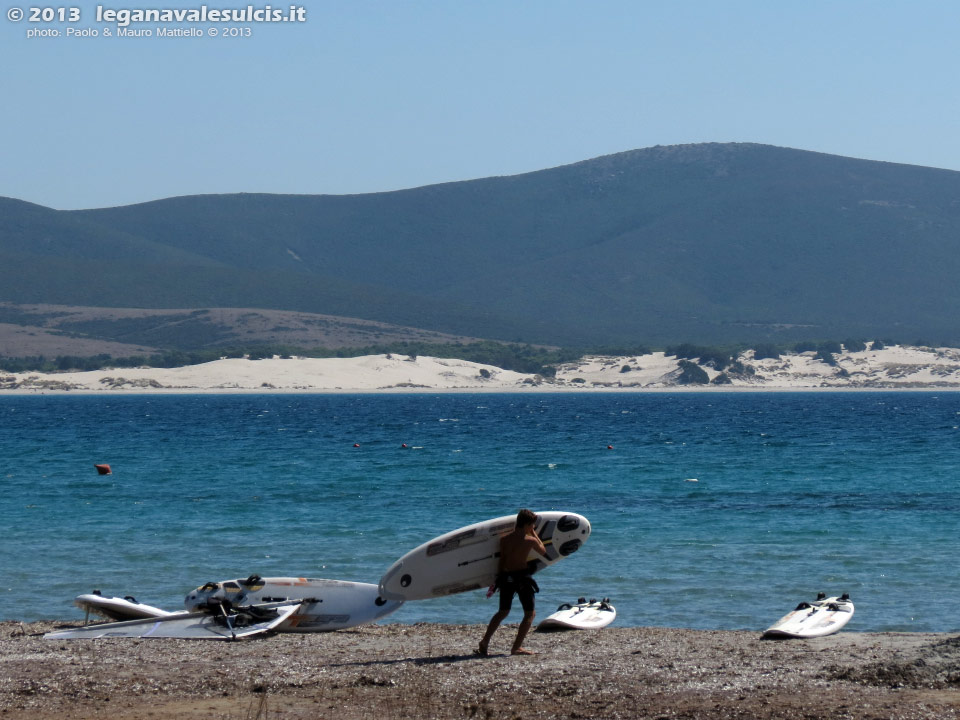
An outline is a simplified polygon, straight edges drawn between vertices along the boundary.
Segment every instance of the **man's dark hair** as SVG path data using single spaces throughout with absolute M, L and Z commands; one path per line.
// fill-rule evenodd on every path
M 516 523 L 516 527 L 519 528 L 523 527 L 529 524 L 535 524 L 537 519 L 536 514 L 528 509 L 523 509 L 518 512 Z

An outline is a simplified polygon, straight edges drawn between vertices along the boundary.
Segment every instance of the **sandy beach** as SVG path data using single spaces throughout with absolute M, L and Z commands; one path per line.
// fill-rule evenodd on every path
M 483 627 L 433 624 L 368 626 L 334 633 L 299 635 L 286 634 L 239 642 L 168 640 L 45 640 L 41 634 L 65 624 L 53 622 L 30 623 L 0 622 L 0 715 L 5 718 L 181 718 L 336 718 L 344 720 L 383 718 L 779 718 L 785 720 L 819 718 L 955 718 L 960 716 L 960 636 L 953 634 L 846 633 L 807 641 L 760 641 L 758 632 L 610 627 L 599 631 L 532 633 L 525 645 L 537 655 L 515 658 L 507 654 L 515 626 L 503 626 L 491 645 L 492 658 L 480 658 L 472 653 Z
M 465 360 L 391 354 L 371 355 L 352 358 L 278 358 L 254 360 L 235 358 L 176 368 L 137 367 L 61 373 L 0 373 L 0 394 L 22 394 L 60 392 L 97 393 L 166 393 L 399 392 L 450 391 L 471 392 L 745 390 L 960 389 L 960 349 L 892 346 L 881 349 L 838 353 L 833 364 L 825 363 L 810 352 L 756 359 L 752 350 L 740 354 L 737 365 L 723 371 L 701 364 L 707 383 L 685 384 L 680 359 L 658 352 L 637 356 L 586 356 L 579 361 L 558 366 L 555 377 L 516 372 Z

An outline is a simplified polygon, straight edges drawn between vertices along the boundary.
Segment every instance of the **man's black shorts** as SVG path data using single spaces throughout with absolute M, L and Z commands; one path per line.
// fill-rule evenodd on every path
M 527 571 L 521 571 L 501 574 L 498 580 L 500 598 L 499 596 L 500 612 L 507 612 L 511 609 L 513 597 L 517 595 L 525 612 L 532 612 L 535 607 L 535 593 L 540 589 Z

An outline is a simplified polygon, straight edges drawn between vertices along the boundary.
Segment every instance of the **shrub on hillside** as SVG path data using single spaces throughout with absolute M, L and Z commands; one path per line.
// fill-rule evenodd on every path
M 837 362 L 834 354 L 826 349 L 821 347 L 817 352 L 816 359 L 817 359 L 826 364 L 832 366 L 836 366 Z
M 730 365 L 729 372 L 730 374 L 742 376 L 750 376 L 755 375 L 756 371 L 752 365 L 747 365 L 738 360 Z
M 666 355 L 689 360 L 698 359 L 702 365 L 706 365 L 718 370 L 724 370 L 732 361 L 732 352 L 716 347 L 701 346 L 685 343 L 680 345 L 667 348 Z
M 762 343 L 757 345 L 754 351 L 754 360 L 771 359 L 780 359 L 781 355 L 781 352 L 779 347 L 771 343 Z
M 679 365 L 681 372 L 677 382 L 680 384 L 708 384 L 710 380 L 708 374 L 697 364 L 688 360 L 681 359 Z

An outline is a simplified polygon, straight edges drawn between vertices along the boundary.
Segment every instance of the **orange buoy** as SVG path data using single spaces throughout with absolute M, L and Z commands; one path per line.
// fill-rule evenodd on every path
M 94 465 L 99 475 L 109 475 L 113 473 L 109 464 L 96 464 Z

